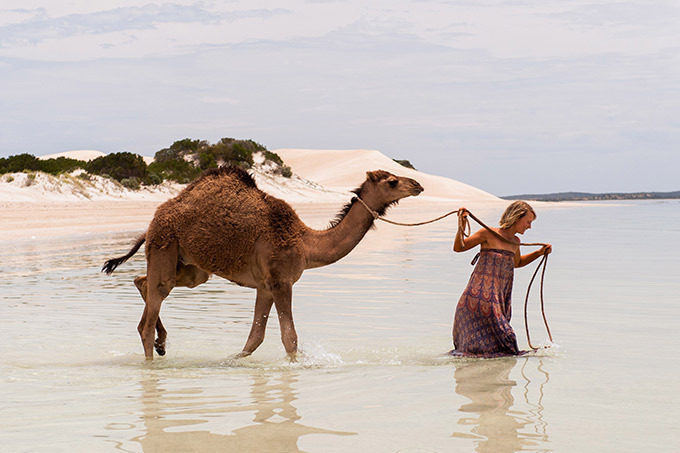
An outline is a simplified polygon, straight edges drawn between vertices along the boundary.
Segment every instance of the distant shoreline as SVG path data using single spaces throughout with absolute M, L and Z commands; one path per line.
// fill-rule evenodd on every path
M 518 200 L 541 201 L 553 202 L 568 201 L 583 201 L 642 200 L 680 199 L 680 191 L 672 192 L 645 192 L 623 193 L 593 193 L 571 192 L 566 192 L 546 194 L 530 194 L 506 196 L 499 197 L 506 200 Z

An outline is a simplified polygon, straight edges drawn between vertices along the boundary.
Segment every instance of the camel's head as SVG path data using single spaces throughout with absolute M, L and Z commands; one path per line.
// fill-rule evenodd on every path
M 334 227 L 342 221 L 354 205 L 358 198 L 369 204 L 370 208 L 380 215 L 384 215 L 387 209 L 403 198 L 419 195 L 425 189 L 416 181 L 409 178 L 396 176 L 386 171 L 380 170 L 366 172 L 367 178 L 362 185 L 353 191 L 357 196 L 351 200 L 331 223 L 329 227 Z
M 362 195 L 370 193 L 370 196 L 387 207 L 406 197 L 419 195 L 424 189 L 418 182 L 413 179 L 405 177 L 396 176 L 384 170 L 377 170 L 366 172 L 367 178 L 360 190 Z

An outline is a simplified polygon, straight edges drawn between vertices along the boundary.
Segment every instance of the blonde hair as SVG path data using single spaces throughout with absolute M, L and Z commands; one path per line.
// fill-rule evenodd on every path
M 508 206 L 500 219 L 499 224 L 502 229 L 507 229 L 511 227 L 522 217 L 530 211 L 536 219 L 536 214 L 533 208 L 529 204 L 524 201 L 515 201 Z

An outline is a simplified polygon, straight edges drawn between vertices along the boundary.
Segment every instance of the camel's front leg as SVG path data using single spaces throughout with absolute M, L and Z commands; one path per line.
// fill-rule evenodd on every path
M 298 344 L 297 339 L 297 335 L 294 324 L 292 310 L 292 284 L 277 284 L 272 290 L 274 297 L 274 301 L 278 314 L 281 333 L 281 338 L 285 349 L 291 361 L 296 361 L 297 349 Z
M 254 317 L 251 329 L 246 343 L 241 353 L 237 354 L 237 357 L 243 357 L 251 355 L 259 346 L 263 342 L 265 335 L 266 327 L 269 315 L 274 299 L 272 293 L 266 289 L 260 287 L 257 292 Z

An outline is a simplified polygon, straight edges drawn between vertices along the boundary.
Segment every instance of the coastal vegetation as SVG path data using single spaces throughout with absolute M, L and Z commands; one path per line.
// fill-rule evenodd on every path
M 77 169 L 85 167 L 86 162 L 74 159 L 63 157 L 53 159 L 41 160 L 34 156 L 26 152 L 21 154 L 12 156 L 5 158 L 0 158 L 0 174 L 13 173 L 32 171 L 40 171 L 54 175 L 71 172 Z
M 88 162 L 64 157 L 53 159 L 41 159 L 26 153 L 0 159 L 0 174 L 40 171 L 54 175 L 72 172 L 81 168 L 88 175 L 97 175 L 113 179 L 131 189 L 138 189 L 143 185 L 157 185 L 167 180 L 185 184 L 197 177 L 202 171 L 220 166 L 238 166 L 249 170 L 255 163 L 255 154 L 261 153 L 265 164 L 275 173 L 288 178 L 292 176 L 292 171 L 277 154 L 268 150 L 262 145 L 252 140 L 240 140 L 232 138 L 223 138 L 213 145 L 204 140 L 196 140 L 187 138 L 175 142 L 167 148 L 162 149 L 155 153 L 154 161 L 148 165 L 141 156 L 128 152 L 118 152 L 99 157 Z
M 409 160 L 401 159 L 392 159 L 397 163 L 398 163 L 403 166 L 411 169 L 416 170 L 416 169 Z
M 551 201 L 553 202 L 566 201 L 590 201 L 613 200 L 642 200 L 665 199 L 680 199 L 680 191 L 675 191 L 671 192 L 645 192 L 623 193 L 595 193 L 573 192 L 567 192 L 544 194 L 529 194 L 508 196 L 500 197 L 507 200 Z

